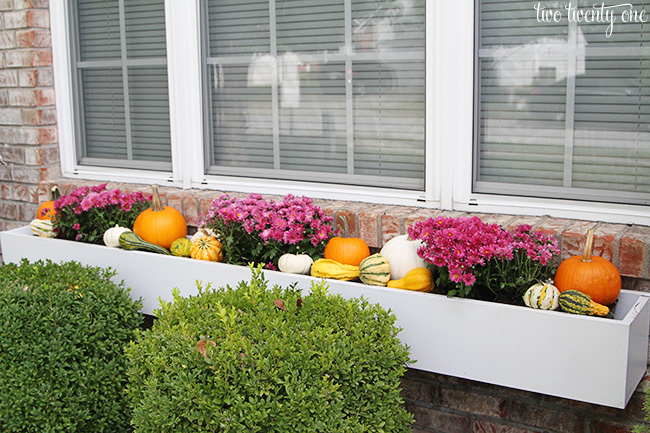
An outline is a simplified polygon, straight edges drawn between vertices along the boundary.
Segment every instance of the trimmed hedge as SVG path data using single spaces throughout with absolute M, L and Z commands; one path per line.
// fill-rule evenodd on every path
M 176 289 L 172 303 L 163 303 L 152 328 L 143 332 L 126 351 L 130 362 L 128 391 L 133 407 L 133 424 L 137 432 L 339 432 L 409 432 L 413 417 L 404 409 L 399 387 L 406 363 L 410 362 L 408 349 L 400 343 L 394 315 L 364 300 L 349 300 L 327 294 L 325 281 L 314 285 L 311 293 L 303 297 L 296 287 L 269 288 L 260 269 L 254 269 L 251 282 L 242 282 L 235 288 L 226 287 L 216 290 L 199 285 L 199 295 L 187 298 L 181 297 Z
M 0 267 L 0 420 L 1 432 L 20 433 L 81 432 L 87 433 L 100 432 L 110 433 L 131 431 L 129 410 L 125 394 L 127 361 L 123 349 L 135 336 L 142 319 L 138 311 L 142 303 L 133 301 L 124 287 L 111 281 L 113 271 L 83 266 L 75 262 L 56 264 L 49 261 L 31 264 L 24 259 L 20 264 L 6 264 Z

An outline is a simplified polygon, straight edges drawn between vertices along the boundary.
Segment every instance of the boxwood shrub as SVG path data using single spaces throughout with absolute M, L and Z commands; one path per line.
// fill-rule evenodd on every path
M 123 349 L 135 336 L 141 321 L 139 310 L 141 303 L 131 299 L 127 289 L 111 280 L 113 272 L 99 268 L 85 267 L 75 262 L 56 264 L 49 261 L 30 263 L 24 260 L 17 264 L 6 264 L 0 267 L 0 431 L 12 433 L 95 432 L 123 432 L 132 430 L 125 393 L 127 360 Z
M 253 269 L 253 278 L 233 288 L 227 286 L 216 290 L 198 284 L 198 296 L 181 297 L 175 289 L 172 302 L 162 302 L 153 327 L 143 333 L 126 349 L 130 362 L 128 391 L 133 407 L 133 424 L 137 432 L 373 432 L 409 432 L 413 417 L 404 409 L 399 387 L 406 363 L 410 362 L 408 348 L 400 343 L 394 315 L 362 299 L 347 300 L 327 293 L 325 282 L 314 284 L 310 293 L 304 296 L 294 287 L 270 287 L 259 269 Z

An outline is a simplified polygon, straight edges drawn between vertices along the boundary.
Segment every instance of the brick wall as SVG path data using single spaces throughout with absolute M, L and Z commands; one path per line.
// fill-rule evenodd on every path
M 0 0 L 0 195 L 0 229 L 12 228 L 32 219 L 40 202 L 47 194 L 47 190 L 40 182 L 60 176 L 53 80 L 51 41 L 48 2 L 33 0 Z
M 79 185 L 92 183 L 60 179 L 48 7 L 47 0 L 0 0 L 0 158 L 0 231 L 27 224 L 34 217 L 39 202 L 46 199 L 51 184 L 58 184 L 64 194 Z M 642 404 L 650 380 L 646 377 L 625 410 L 619 410 L 561 399 L 414 370 L 409 370 L 403 382 L 403 392 L 409 409 L 416 417 L 414 432 L 524 433 L 529 432 L 613 433 L 626 432 L 643 420 Z M 594 227 L 596 235 L 596 253 L 607 258 L 617 265 L 624 276 L 625 288 L 650 291 L 650 226 L 622 225 L 541 217 L 478 214 L 486 221 L 509 226 L 526 223 L 557 237 L 561 245 L 563 258 L 580 252 L 586 230 Z M 339 228 L 343 227 L 342 219 L 346 220 L 350 235 L 361 236 L 374 248 L 380 248 L 383 243 L 397 234 L 404 233 L 407 227 L 415 221 L 441 214 L 459 216 L 463 213 L 408 207 L 325 200 L 316 200 L 318 204 L 338 220 Z M 161 188 L 164 202 L 182 211 L 189 225 L 194 225 L 197 217 L 221 191 L 189 190 Z M 125 190 L 149 190 L 141 185 L 110 184 Z M 608 372 L 594 372 L 594 380 L 598 380 L 598 375 Z

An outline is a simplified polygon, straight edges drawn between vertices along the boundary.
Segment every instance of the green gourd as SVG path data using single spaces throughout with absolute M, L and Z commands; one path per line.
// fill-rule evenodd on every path
M 381 286 L 386 286 L 391 276 L 390 264 L 386 258 L 380 254 L 376 253 L 362 260 L 359 266 L 359 279 L 365 284 Z
M 170 251 L 172 255 L 182 257 L 190 257 L 191 253 L 191 249 L 192 241 L 186 237 L 182 237 L 177 239 L 173 241 L 170 247 Z
M 122 233 L 119 237 L 119 242 L 121 247 L 126 250 L 140 250 L 154 252 L 167 255 L 171 255 L 170 251 L 165 248 L 149 242 L 145 241 L 133 232 L 131 231 Z
M 589 315 L 606 316 L 609 312 L 609 307 L 594 302 L 589 295 L 575 290 L 566 290 L 559 295 L 559 305 L 562 311 L 569 313 L 578 314 Z

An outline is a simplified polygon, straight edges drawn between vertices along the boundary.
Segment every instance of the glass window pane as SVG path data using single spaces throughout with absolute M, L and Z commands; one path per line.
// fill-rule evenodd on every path
M 395 181 L 390 185 L 420 190 L 424 184 L 424 30 L 425 0 L 324 2 L 313 0 L 277 0 L 273 2 L 257 0 L 246 2 L 208 0 L 206 19 L 207 31 L 206 75 L 209 79 L 210 134 L 212 139 L 207 170 L 211 173 L 291 179 L 303 177 L 308 172 L 312 180 L 353 184 L 376 185 L 387 176 Z M 261 171 L 240 170 L 248 167 L 265 169 Z M 339 174 L 333 179 L 328 173 Z
M 566 197 L 625 203 L 648 203 L 647 194 L 650 190 L 650 72 L 650 30 L 637 22 L 622 22 L 622 14 L 631 8 L 619 6 L 609 10 L 618 16 L 613 27 L 606 22 L 586 22 L 568 18 L 571 12 L 551 1 L 534 3 L 547 11 L 560 10 L 561 20 L 539 21 L 539 12 L 528 2 L 515 0 L 507 1 L 481 0 L 479 5 L 480 43 L 477 49 L 477 75 L 475 191 L 545 197 Z M 590 3 L 579 1 L 578 10 L 601 11 Z M 634 3 L 632 10 L 650 9 L 650 1 Z

